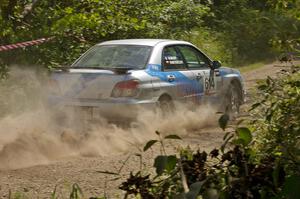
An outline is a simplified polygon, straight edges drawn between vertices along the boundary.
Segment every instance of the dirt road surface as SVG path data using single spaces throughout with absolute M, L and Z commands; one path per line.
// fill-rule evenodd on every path
M 14 169 L 4 168 L 0 170 L 0 198 L 8 198 L 10 194 L 12 196 L 22 195 L 26 198 L 50 198 L 53 191 L 56 186 L 57 194 L 67 199 L 73 183 L 77 183 L 84 192 L 84 198 L 94 197 L 98 197 L 106 195 L 110 198 L 119 198 L 123 193 L 117 189 L 120 183 L 129 175 L 130 171 L 134 171 L 142 167 L 151 168 L 148 166 L 153 164 L 152 160 L 160 150 L 159 146 L 155 147 L 147 153 L 142 154 L 142 166 L 140 163 L 140 156 L 134 155 L 141 152 L 136 148 L 143 148 L 144 140 L 138 146 L 126 147 L 116 151 L 107 150 L 100 155 L 87 154 L 81 155 L 70 155 L 66 157 L 58 157 L 51 161 L 39 162 L 34 166 L 29 166 L 24 168 Z M 204 127 L 193 124 L 193 127 L 185 129 L 187 133 L 183 137 L 183 141 L 176 141 L 168 142 L 166 148 L 169 153 L 173 152 L 177 147 L 190 145 L 193 148 L 199 148 L 203 150 L 209 151 L 216 147 L 220 146 L 224 133 L 217 126 Z M 257 80 L 266 78 L 268 76 L 274 76 L 283 67 L 276 67 L 272 64 L 253 70 L 243 74 L 247 90 L 254 88 Z M 119 176 L 109 175 L 101 172 L 106 171 L 117 172 L 123 166 Z M 23 159 L 15 155 L 16 159 Z M 5 163 L 7 162 L 0 162 L 0 166 Z M 121 178 L 117 180 L 112 180 L 117 177 Z

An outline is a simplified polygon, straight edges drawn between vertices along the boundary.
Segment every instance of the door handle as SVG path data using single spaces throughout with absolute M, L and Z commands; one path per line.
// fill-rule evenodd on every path
M 173 82 L 176 78 L 175 75 L 167 75 L 167 78 L 169 82 Z

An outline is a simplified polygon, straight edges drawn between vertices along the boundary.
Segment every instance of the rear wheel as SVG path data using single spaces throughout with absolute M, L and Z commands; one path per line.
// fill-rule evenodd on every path
M 227 115 L 228 114 L 231 120 L 233 120 L 237 118 L 240 112 L 240 109 L 241 101 L 239 92 L 238 87 L 233 84 L 231 84 L 228 90 L 226 98 L 226 107 L 225 111 Z
M 174 110 L 174 105 L 171 98 L 168 96 L 162 96 L 159 100 L 159 106 L 160 110 L 164 116 L 169 114 L 173 112 Z

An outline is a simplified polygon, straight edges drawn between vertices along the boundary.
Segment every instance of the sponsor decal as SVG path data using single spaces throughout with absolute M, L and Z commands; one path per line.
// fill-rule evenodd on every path
M 161 70 L 161 65 L 153 65 L 151 64 L 147 66 L 146 73 L 151 76 L 154 77 L 159 78 L 162 82 L 166 82 L 176 87 L 176 92 L 178 97 L 191 97 L 194 102 L 199 102 L 204 92 L 203 88 L 203 84 L 202 81 L 198 81 L 197 79 L 191 79 L 179 71 L 161 71 Z M 172 75 L 176 77 L 176 81 L 170 82 L 167 77 L 167 76 Z M 160 70 L 155 70 L 159 68 Z

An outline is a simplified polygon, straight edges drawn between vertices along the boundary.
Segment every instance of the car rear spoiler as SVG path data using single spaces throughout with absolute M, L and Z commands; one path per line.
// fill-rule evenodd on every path
M 111 70 L 117 74 L 126 74 L 128 71 L 134 69 L 131 67 L 115 67 L 111 69 Z
M 120 67 L 106 68 L 90 67 L 84 67 L 80 68 L 80 69 L 84 68 L 83 69 L 87 68 L 85 69 L 97 69 L 110 70 L 117 74 L 125 74 L 129 72 L 127 71 L 134 69 L 131 67 Z M 51 67 L 51 69 L 54 69 L 54 72 L 68 72 L 70 68 L 71 70 L 72 68 L 71 66 L 58 66 L 56 67 Z M 74 67 L 75 70 L 76 68 L 76 67 Z M 77 69 L 78 68 L 79 68 L 78 66 Z

